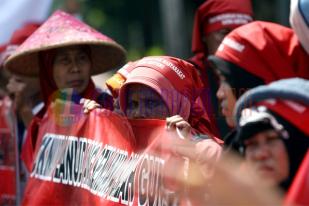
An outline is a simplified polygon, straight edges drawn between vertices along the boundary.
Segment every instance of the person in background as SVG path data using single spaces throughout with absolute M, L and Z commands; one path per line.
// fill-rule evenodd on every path
M 226 145 L 233 145 L 233 138 L 236 131 L 232 129 L 235 127 L 233 111 L 237 99 L 248 89 L 274 81 L 286 78 L 296 77 L 309 78 L 309 64 L 308 55 L 299 42 L 297 37 L 291 29 L 274 23 L 258 21 L 255 21 L 234 30 L 228 35 L 224 39 L 216 53 L 208 58 L 220 80 L 220 86 L 217 92 L 217 98 L 220 103 L 221 111 L 232 131 L 225 139 Z
M 5 67 L 14 74 L 25 75 L 38 77 L 40 82 L 41 91 L 43 98 L 44 106 L 36 116 L 32 120 L 28 128 L 25 143 L 22 149 L 22 157 L 26 164 L 28 170 L 31 171 L 35 150 L 38 130 L 40 122 L 50 104 L 57 99 L 63 99 L 63 96 L 73 96 L 67 100 L 77 102 L 82 98 L 96 100 L 102 107 L 113 110 L 113 106 L 112 97 L 106 93 L 96 90 L 90 75 L 97 74 L 122 65 L 125 61 L 125 50 L 117 43 L 108 37 L 96 31 L 84 23 L 64 12 L 57 11 L 45 22 L 22 44 L 17 49 L 5 62 Z
M 16 113 L 19 126 L 18 125 L 19 137 L 19 150 L 20 148 L 23 141 L 24 131 L 26 129 L 34 115 L 43 107 L 42 101 L 42 97 L 40 92 L 39 79 L 30 77 L 13 74 L 12 73 L 6 86 L 10 96 L 12 97 L 14 104 L 14 109 Z M 5 59 L 6 59 L 15 51 L 17 47 L 25 41 L 41 24 L 35 23 L 28 23 L 19 29 L 14 32 L 6 48 Z
M 34 78 L 22 76 L 11 74 L 6 70 L 2 68 L 3 72 L 1 73 L 8 73 L 7 78 L 6 90 L 8 97 L 12 100 L 11 108 L 13 123 L 14 132 L 12 134 L 16 135 L 17 147 L 17 151 L 16 151 L 18 166 L 16 170 L 19 174 L 17 181 L 19 186 L 20 187 L 16 188 L 20 190 L 16 193 L 19 195 L 18 199 L 22 198 L 25 185 L 28 175 L 27 171 L 25 167 L 20 159 L 21 150 L 25 135 L 26 135 L 26 129 L 34 115 L 41 109 L 43 105 L 40 90 L 38 78 Z M 13 33 L 11 38 L 6 45 L 1 57 L 2 61 L 4 61 L 15 51 L 17 47 L 27 39 L 40 25 L 39 23 L 27 23 Z
M 7 44 L 4 44 L 0 46 L 0 98 L 7 96 L 7 91 L 6 86 L 8 82 L 8 80 L 10 76 L 9 72 L 7 70 L 3 69 L 3 65 L 5 57 L 7 56 L 6 54 L 6 50 Z
M 250 22 L 253 20 L 253 14 L 251 0 L 207 0 L 196 10 L 195 16 L 192 37 L 192 51 L 195 55 L 188 60 L 194 64 L 200 73 L 204 88 L 201 96 L 201 100 L 213 124 L 216 125 L 217 119 L 220 127 L 214 130 L 219 130 L 222 135 L 224 131 L 223 127 L 224 124 L 218 116 L 217 102 L 215 97 L 215 93 L 218 83 L 214 80 L 216 76 L 208 69 L 209 65 L 207 59 L 208 55 L 213 55 L 216 51 L 225 36 L 234 29 Z
M 309 121 L 309 97 L 308 93 L 309 85 L 309 81 L 301 78 L 293 78 L 276 81 L 268 85 L 256 87 L 243 95 L 237 102 L 235 112 L 237 129 L 236 140 L 238 143 L 240 153 L 245 157 L 245 162 L 249 167 L 248 171 L 256 174 L 263 181 L 267 182 L 267 184 L 279 186 L 285 192 L 287 192 L 303 159 L 307 152 L 309 147 L 309 131 L 307 125 L 304 123 Z

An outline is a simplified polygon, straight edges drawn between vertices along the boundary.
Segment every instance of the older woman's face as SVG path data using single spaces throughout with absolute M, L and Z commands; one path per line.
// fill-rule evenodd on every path
M 73 88 L 76 92 L 81 93 L 85 90 L 89 82 L 90 78 L 91 63 L 90 58 L 86 52 L 81 47 L 77 46 L 71 46 L 73 47 L 58 48 L 56 54 L 55 59 L 53 65 L 53 75 L 56 86 L 60 89 Z
M 127 117 L 133 119 L 164 119 L 168 117 L 169 115 L 169 110 L 162 98 L 152 89 L 146 86 L 138 84 L 131 84 L 133 85 L 128 85 L 127 92 L 126 110 L 125 112 Z
M 283 142 L 278 133 L 274 130 L 269 130 L 258 133 L 249 139 L 245 141 L 245 158 L 248 163 L 252 166 L 253 171 L 265 180 L 272 182 L 277 185 L 288 178 L 289 172 L 289 160 L 287 152 Z

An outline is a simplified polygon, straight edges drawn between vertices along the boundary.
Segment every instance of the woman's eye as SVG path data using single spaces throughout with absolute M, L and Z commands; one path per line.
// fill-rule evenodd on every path
M 225 83 L 223 82 L 227 82 L 226 81 L 225 75 L 224 77 L 221 73 L 218 73 L 218 75 L 220 82 Z
M 88 56 L 85 54 L 81 54 L 77 56 L 78 60 L 81 62 L 89 61 L 88 60 Z
M 280 140 L 281 139 L 277 136 L 275 137 L 274 135 L 273 137 L 269 137 L 267 140 L 267 144 L 272 145 L 277 143 L 279 139 Z
M 248 142 L 245 142 L 245 146 L 246 150 L 252 150 L 258 147 L 258 142 L 252 141 Z
M 160 105 L 160 102 L 152 100 L 148 100 L 147 102 L 147 106 L 150 108 L 154 108 Z
M 70 64 L 70 60 L 68 58 L 64 57 L 61 58 L 57 59 L 56 58 L 56 63 L 64 65 L 66 65 Z

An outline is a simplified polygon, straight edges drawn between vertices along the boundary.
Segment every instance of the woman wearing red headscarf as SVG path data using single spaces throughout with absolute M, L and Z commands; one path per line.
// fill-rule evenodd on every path
M 129 118 L 134 119 L 166 119 L 167 129 L 180 131 L 180 137 L 194 142 L 193 147 L 180 147 L 175 151 L 178 155 L 187 157 L 205 166 L 203 170 L 205 176 L 211 177 L 210 173 L 209 164 L 217 161 L 221 153 L 221 145 L 222 141 L 216 138 L 213 134 L 207 114 L 200 107 L 196 100 L 199 97 L 202 85 L 201 81 L 193 65 L 183 60 L 177 58 L 166 56 L 155 56 L 153 57 L 146 57 L 138 61 L 129 63 L 117 72 L 117 74 L 107 81 L 107 85 L 115 96 L 118 96 L 121 111 Z M 89 109 L 93 109 L 94 105 L 90 103 L 84 106 Z
M 121 112 L 130 119 L 157 119 L 166 120 L 167 130 L 173 131 L 177 131 L 178 137 L 182 139 L 179 143 L 176 139 L 172 139 L 173 143 L 166 143 L 168 148 L 172 150 L 174 155 L 190 160 L 193 165 L 197 164 L 202 166 L 200 172 L 207 181 L 213 177 L 213 172 L 212 165 L 217 162 L 221 154 L 221 147 L 222 141 L 216 138 L 212 131 L 211 126 L 207 114 L 201 108 L 197 100 L 200 94 L 202 83 L 196 70 L 192 64 L 181 59 L 168 56 L 153 56 L 143 58 L 135 62 L 131 62 L 127 64 L 122 68 L 111 78 L 106 83 L 112 94 L 118 99 Z M 170 170 L 173 176 L 177 176 L 180 166 L 175 167 L 167 160 L 164 170 L 169 175 Z M 99 106 L 93 101 L 85 100 L 84 105 L 85 111 L 87 112 Z M 144 149 L 144 142 L 150 142 L 145 138 L 137 141 L 140 142 L 139 148 Z M 180 185 L 172 183 L 167 183 L 180 190 Z M 190 200 L 195 202 L 198 198 L 194 197 Z M 171 158 L 172 163 L 174 158 Z M 181 179 L 186 179 L 182 176 Z M 200 198 L 204 197 L 202 194 Z
M 192 45 L 192 52 L 197 55 L 204 54 L 204 59 L 202 59 L 202 63 L 206 60 L 205 58 L 209 55 L 214 54 L 216 50 L 225 36 L 231 31 L 236 28 L 252 21 L 252 17 L 253 13 L 252 8 L 251 1 L 247 0 L 207 0 L 200 6 L 196 12 L 195 17 L 193 30 Z
M 185 140 L 176 146 L 172 145 L 175 155 L 191 160 L 191 164 L 197 164 L 202 166 L 201 173 L 207 182 L 211 181 L 213 173 L 212 164 L 218 161 L 221 154 L 221 141 L 214 136 L 211 125 L 206 112 L 203 111 L 197 101 L 202 87 L 202 83 L 193 65 L 183 60 L 177 58 L 166 56 L 157 56 L 153 57 L 147 57 L 129 64 L 121 74 L 127 73 L 126 80 L 119 90 L 119 101 L 121 110 L 128 118 L 151 119 L 166 119 L 167 130 L 179 130 L 179 137 Z M 165 172 L 171 171 L 173 175 L 177 175 L 177 169 L 173 167 L 173 163 L 168 160 L 165 166 Z M 190 201 L 196 202 L 198 198 L 194 197 L 189 197 Z M 195 188 L 190 186 L 190 191 Z M 191 124 L 193 129 L 191 130 Z M 187 175 L 194 176 L 192 174 Z
M 212 132 L 208 117 L 206 113 L 202 111 L 196 101 L 199 95 L 202 84 L 198 75 L 192 64 L 177 58 L 165 56 L 161 56 L 157 57 L 146 57 L 138 61 L 132 63 L 125 69 L 130 72 L 128 74 L 125 83 L 120 87 L 119 96 L 120 107 L 127 117 L 132 118 L 152 118 L 165 119 L 166 117 L 178 115 L 191 124 L 197 132 L 202 133 L 209 134 Z M 149 102 L 145 102 L 145 105 L 142 104 L 143 98 L 139 97 L 135 100 L 135 94 L 152 97 L 152 98 L 157 97 L 158 101 Z M 156 111 L 156 106 L 161 104 L 160 110 Z
M 118 98 L 121 111 L 126 117 L 133 119 L 165 119 L 172 116 L 178 116 L 193 126 L 195 135 L 199 133 L 212 135 L 212 129 L 211 124 L 207 115 L 201 108 L 198 99 L 200 95 L 202 84 L 198 74 L 193 65 L 183 60 L 174 57 L 166 56 L 154 56 L 152 57 L 146 57 L 135 62 L 130 62 L 122 68 L 111 78 L 107 82 L 107 86 L 111 91 L 114 97 Z M 91 110 L 95 104 L 88 104 L 84 104 L 86 110 Z
M 214 56 L 210 56 L 208 59 L 213 65 L 217 74 L 220 78 L 220 86 L 217 92 L 217 96 L 222 110 L 222 114 L 224 115 L 228 125 L 233 129 L 235 125 L 233 111 L 236 100 L 248 89 L 282 79 L 294 77 L 301 77 L 305 79 L 309 79 L 309 66 L 308 55 L 297 39 L 297 37 L 291 29 L 274 23 L 258 21 L 255 21 L 234 30 L 228 35 L 225 38 Z
M 207 59 L 207 56 L 214 54 L 224 37 L 235 28 L 248 23 L 252 21 L 253 12 L 251 2 L 250 0 L 207 0 L 198 8 L 195 14 L 194 24 L 192 36 L 192 51 L 194 55 L 189 61 L 195 65 L 200 72 L 204 87 L 201 97 L 204 107 L 207 111 L 214 125 L 216 121 L 217 110 L 217 104 L 215 96 L 215 93 L 212 88 L 217 88 L 217 82 L 213 81 L 215 78 L 214 74 L 208 69 L 209 67 Z M 223 132 L 222 127 L 219 131 Z
M 30 124 L 27 133 L 26 142 L 23 148 L 22 156 L 29 170 L 31 170 L 33 159 L 33 153 L 35 149 L 38 129 L 41 119 L 45 113 L 48 106 L 57 98 L 63 98 L 78 103 L 80 98 L 86 98 L 95 100 L 101 104 L 105 108 L 112 109 L 112 98 L 108 95 L 97 90 L 91 78 L 91 75 L 97 74 L 119 66 L 125 61 L 125 52 L 123 48 L 111 39 L 96 31 L 80 21 L 69 15 L 61 11 L 57 11 L 32 35 L 11 55 L 5 63 L 5 67 L 12 72 L 22 75 L 35 76 L 39 76 L 41 89 L 45 106 L 34 118 Z M 70 89 L 74 91 L 69 94 L 63 90 Z M 68 95 L 73 98 L 64 98 Z

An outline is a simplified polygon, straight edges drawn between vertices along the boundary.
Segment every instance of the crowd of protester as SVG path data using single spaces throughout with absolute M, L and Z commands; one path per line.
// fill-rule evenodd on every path
M 126 51 L 120 44 L 76 18 L 62 11 L 56 11 L 44 22 L 27 24 L 15 31 L 9 42 L 1 47 L 0 96 L 0 126 L 1 130 L 0 149 L 0 205 L 202 205 L 309 205 L 309 151 L 308 107 L 309 101 L 309 0 L 291 0 L 290 28 L 271 22 L 255 20 L 250 0 L 207 0 L 197 9 L 194 21 L 192 44 L 193 57 L 186 60 L 170 56 L 148 56 L 132 62 L 126 62 Z M 106 91 L 97 88 L 90 76 L 117 69 L 116 73 L 106 81 Z M 221 137 L 222 124 L 217 121 L 218 115 L 223 115 L 231 132 Z

